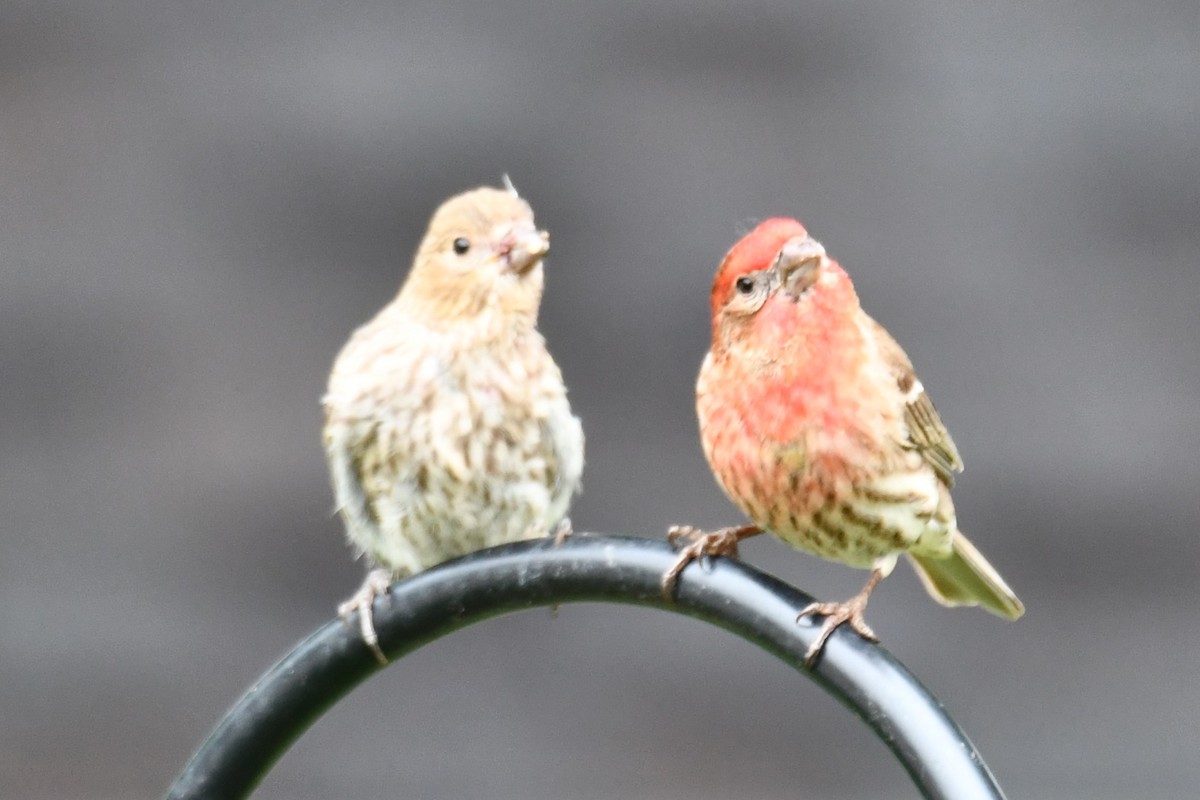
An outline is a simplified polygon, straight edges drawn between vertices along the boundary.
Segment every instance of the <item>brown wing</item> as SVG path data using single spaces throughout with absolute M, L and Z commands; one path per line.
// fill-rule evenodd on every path
M 963 470 L 962 461 L 954 442 L 918 378 L 906 354 L 885 329 L 872 319 L 871 326 L 880 352 L 897 382 L 898 387 L 904 399 L 904 419 L 908 439 L 903 444 L 907 447 L 917 450 L 947 486 L 953 486 L 954 474 Z

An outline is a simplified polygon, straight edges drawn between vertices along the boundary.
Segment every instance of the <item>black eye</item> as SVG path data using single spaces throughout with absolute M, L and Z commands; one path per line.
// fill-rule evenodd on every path
M 744 276 L 739 278 L 738 278 L 735 285 L 739 293 L 744 294 L 748 294 L 752 293 L 755 287 L 755 283 L 753 279 L 749 277 Z
M 470 248 L 470 241 L 462 237 L 456 238 L 453 243 L 453 248 L 455 253 L 461 255 L 466 253 Z

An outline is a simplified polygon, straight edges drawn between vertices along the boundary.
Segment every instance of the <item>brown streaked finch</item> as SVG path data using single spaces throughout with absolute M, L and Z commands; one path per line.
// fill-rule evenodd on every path
M 376 565 L 358 592 L 338 608 L 343 620 L 358 612 L 362 637 L 381 663 L 386 663 L 373 625 L 372 605 L 393 580 L 484 547 L 570 531 L 565 512 L 579 486 L 583 465 L 583 431 L 570 409 L 562 376 L 536 326 L 549 236 L 536 228 L 531 208 L 507 183 L 507 190 L 483 187 L 449 198 L 435 211 L 400 293 L 370 321 L 356 330 L 335 360 L 324 400 L 324 441 L 337 505 L 350 543 Z
M 822 629 L 805 657 L 811 667 L 831 633 L 844 622 L 872 642 L 877 639 L 862 617 L 872 590 L 891 572 L 901 552 L 908 555 L 930 596 L 946 606 L 978 605 L 999 616 L 1016 620 L 1025 609 L 1000 576 L 959 530 L 949 490 L 962 465 L 958 452 L 900 345 L 862 309 L 849 275 L 796 220 L 775 218 L 762 223 L 731 248 L 718 269 L 711 291 L 712 341 L 697 382 L 697 406 L 703 449 L 720 487 L 754 524 L 706 533 L 682 526 L 671 530 L 672 543 L 689 542 L 662 583 L 668 598 L 681 569 L 703 555 L 736 555 L 738 540 L 767 530 L 797 549 L 872 572 L 862 592 L 845 602 L 811 604 L 799 614 L 825 616 Z

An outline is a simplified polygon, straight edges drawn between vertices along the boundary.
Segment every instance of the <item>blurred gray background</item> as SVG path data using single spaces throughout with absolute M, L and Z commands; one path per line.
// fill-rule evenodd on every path
M 729 524 L 741 519 L 713 484 L 696 440 L 692 381 L 708 340 L 708 281 L 723 252 L 759 218 L 797 215 L 853 274 L 866 307 L 906 346 L 959 443 L 968 467 L 955 494 L 964 527 L 1024 598 L 1030 612 L 1018 624 L 932 604 L 905 567 L 878 592 L 869 617 L 887 645 L 946 703 L 1014 798 L 1194 797 L 1200 773 L 1200 638 L 1198 634 L 1200 382 L 1200 7 L 1193 2 L 1017 3 L 966 11 L 946 4 L 628 1 L 598 3 L 38 2 L 0 4 L 0 797 L 134 798 L 159 796 L 229 704 L 299 638 L 326 621 L 362 577 L 334 517 L 319 440 L 319 401 L 330 361 L 348 334 L 396 292 L 430 212 L 447 195 L 510 174 L 554 237 L 541 322 L 589 435 L 584 494 L 572 510 L 577 529 L 661 536 L 669 523 Z M 258 792 L 262 798 L 914 798 L 911 781 L 863 725 L 791 670 L 729 634 L 670 614 L 621 607 L 575 606 L 496 619 L 433 645 L 385 671 L 333 709 L 290 751 Z M 822 597 L 848 597 L 865 576 L 762 539 L 744 547 L 745 558 Z

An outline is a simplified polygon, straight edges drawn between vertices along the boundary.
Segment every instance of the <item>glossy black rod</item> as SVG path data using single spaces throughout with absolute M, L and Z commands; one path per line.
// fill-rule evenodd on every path
M 796 620 L 797 612 L 813 599 L 786 584 L 743 563 L 726 558 L 688 566 L 679 580 L 675 603 L 663 601 L 659 579 L 677 556 L 663 540 L 578 534 L 556 549 L 550 541 L 523 542 L 477 553 L 444 564 L 393 585 L 389 597 L 375 604 L 375 620 L 382 648 L 392 662 L 431 641 L 489 617 L 532 607 L 584 601 L 626 603 L 669 610 L 716 624 L 769 651 L 812 679 L 851 709 L 871 727 L 907 769 L 924 797 L 940 800 L 991 800 L 1004 797 L 982 758 L 938 702 L 891 654 L 845 629 L 836 631 L 813 670 L 803 668 L 804 654 L 820 629 Z M 196 753 L 168 792 L 170 798 L 246 798 L 291 744 L 328 708 L 380 668 L 354 629 L 334 620 L 311 635 L 265 674 L 226 715 Z

